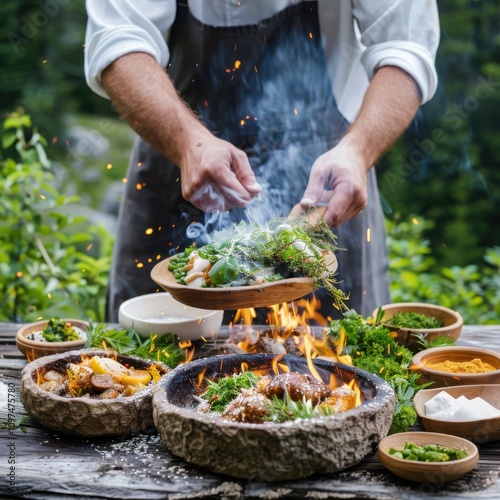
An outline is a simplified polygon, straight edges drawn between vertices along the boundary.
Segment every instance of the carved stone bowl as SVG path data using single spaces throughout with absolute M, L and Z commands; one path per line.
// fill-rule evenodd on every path
M 380 440 L 387 435 L 392 419 L 395 406 L 395 394 L 387 383 L 378 377 L 352 367 L 324 360 L 315 360 L 314 364 L 324 381 L 328 384 L 331 374 L 347 383 L 355 378 L 362 393 L 363 403 L 354 409 L 328 417 L 296 420 L 291 422 L 254 424 L 228 421 L 216 415 L 198 413 L 195 409 L 197 402 L 195 396 L 205 390 L 206 386 L 197 387 L 203 375 L 208 379 L 240 372 L 242 363 L 250 370 L 270 370 L 275 356 L 266 354 L 214 356 L 182 365 L 173 370 L 157 384 L 153 392 L 153 413 L 154 421 L 163 442 L 173 453 L 196 465 L 207 468 L 215 472 L 235 477 L 267 481 L 289 480 L 303 478 L 316 473 L 327 473 L 342 470 L 359 462 L 367 455 L 375 451 Z M 290 371 L 308 373 L 306 358 L 285 355 L 279 362 L 288 365 Z
M 67 363 L 80 363 L 84 356 L 89 357 L 98 356 L 114 358 L 122 364 L 127 364 L 137 369 L 144 369 L 155 363 L 161 374 L 166 374 L 169 369 L 165 365 L 134 356 L 120 355 L 113 351 L 107 351 L 100 349 L 83 349 L 40 358 L 28 364 L 22 371 L 20 389 L 20 399 L 28 413 L 48 429 L 83 437 L 111 436 L 142 432 L 155 432 L 152 414 L 152 390 L 149 386 L 130 396 L 113 399 L 92 399 L 88 397 L 65 397 L 44 390 L 37 383 L 38 373 L 45 373 L 51 369 L 64 373 Z

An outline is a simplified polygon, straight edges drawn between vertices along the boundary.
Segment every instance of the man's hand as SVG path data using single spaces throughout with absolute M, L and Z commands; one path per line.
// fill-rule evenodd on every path
M 234 207 L 242 207 L 261 192 L 261 188 L 256 180 L 245 153 L 225 141 L 219 139 L 210 133 L 179 97 L 170 79 L 150 55 L 142 53 L 133 53 L 120 57 L 102 72 L 102 83 L 119 112 L 142 138 L 180 168 L 183 197 L 204 211 L 227 210 Z
M 367 195 L 366 176 L 370 168 L 404 131 L 414 117 L 421 100 L 420 92 L 413 78 L 400 68 L 387 66 L 379 69 L 370 83 L 357 118 L 338 145 L 318 158 L 313 164 L 308 184 L 300 204 L 303 210 L 315 205 L 329 204 L 324 216 L 327 223 L 335 227 L 357 215 L 364 209 L 367 203 Z
M 359 156 L 358 152 L 353 148 L 340 143 L 338 146 L 320 156 L 315 162 L 312 167 L 307 188 L 300 203 L 302 210 L 314 206 L 328 205 L 323 216 L 328 224 L 333 227 L 337 227 L 344 222 L 357 215 L 367 206 L 366 169 L 363 158 Z
M 245 153 L 227 142 L 216 138 L 209 133 L 186 150 L 187 152 L 180 162 L 182 191 L 183 197 L 202 210 L 208 212 L 227 210 L 234 207 L 242 208 L 262 191 L 256 179 Z

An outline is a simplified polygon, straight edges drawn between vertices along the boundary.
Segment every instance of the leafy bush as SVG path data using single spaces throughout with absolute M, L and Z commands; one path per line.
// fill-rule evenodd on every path
M 389 274 L 391 286 L 391 298 L 393 302 L 418 301 L 434 303 L 457 310 L 468 324 L 494 324 L 500 322 L 500 247 L 488 248 L 484 256 L 485 265 L 480 267 L 475 265 L 443 267 L 437 272 L 433 272 L 434 266 L 433 250 L 428 240 L 423 237 L 424 232 L 434 224 L 416 216 L 411 222 L 402 222 L 386 221 L 388 232 L 389 262 Z
M 3 124 L 0 164 L 0 271 L 0 320 L 22 322 L 56 315 L 70 317 L 85 317 L 99 321 L 103 320 L 105 295 L 111 250 L 111 238 L 102 228 L 91 226 L 86 218 L 71 213 L 64 208 L 78 201 L 78 197 L 61 195 L 57 188 L 57 177 L 44 151 L 45 141 L 32 126 L 30 117 L 20 112 L 10 114 Z

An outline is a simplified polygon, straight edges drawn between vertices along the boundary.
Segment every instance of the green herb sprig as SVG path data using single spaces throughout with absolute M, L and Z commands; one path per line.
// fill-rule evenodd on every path
M 156 335 L 152 335 L 147 339 L 142 339 L 135 330 L 131 330 L 110 328 L 105 324 L 101 323 L 96 325 L 91 325 L 88 334 L 88 343 L 91 347 L 102 348 L 110 348 L 121 354 L 132 355 L 152 360 L 161 362 L 171 368 L 176 367 L 185 357 L 184 352 L 178 345 L 174 334 L 165 335 L 160 338 Z

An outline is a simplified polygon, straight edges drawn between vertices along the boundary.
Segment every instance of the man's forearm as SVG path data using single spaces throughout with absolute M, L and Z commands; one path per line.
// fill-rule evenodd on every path
M 372 80 L 364 99 L 360 112 L 355 121 L 342 140 L 343 145 L 359 148 L 367 170 L 388 150 L 410 124 L 420 104 L 420 92 L 414 80 L 404 71 L 392 65 L 379 69 Z
M 191 145 L 198 142 L 209 133 L 192 112 L 181 100 L 168 76 L 150 55 L 143 53 L 132 53 L 119 58 L 102 72 L 102 83 L 118 112 L 142 138 L 174 163 L 180 165 L 182 156 Z

